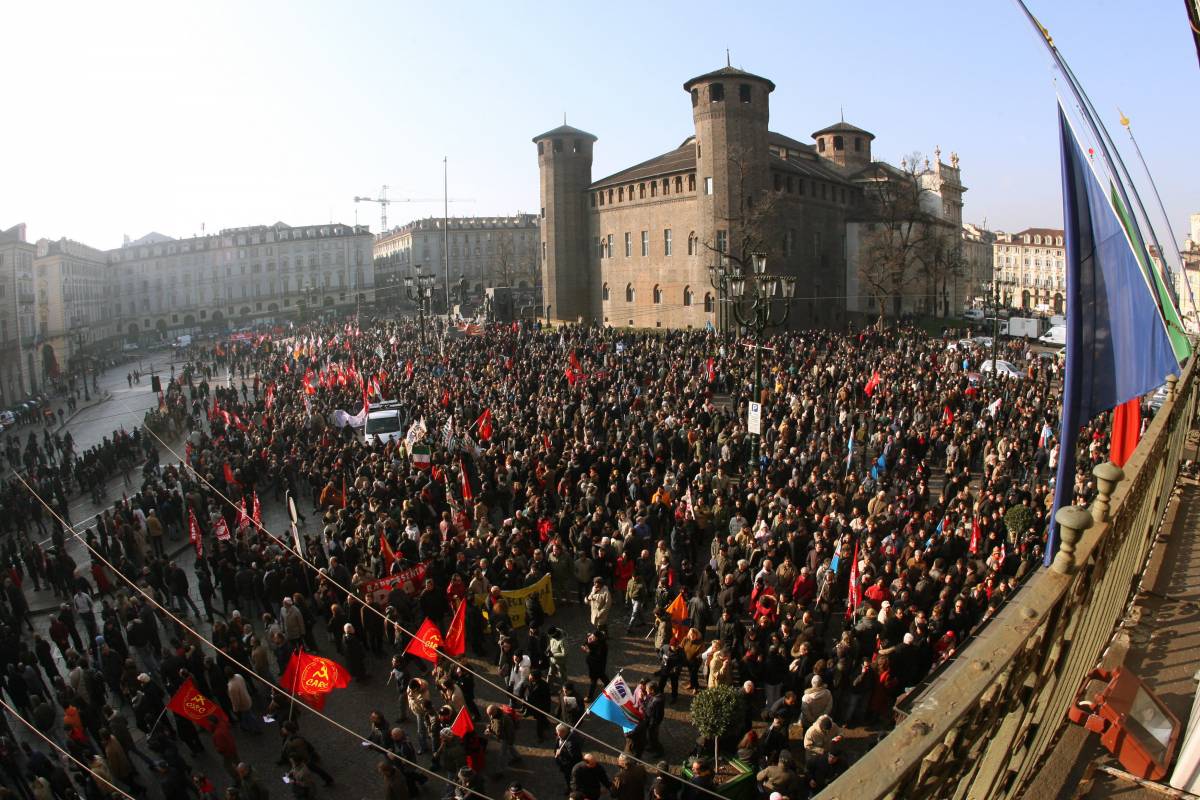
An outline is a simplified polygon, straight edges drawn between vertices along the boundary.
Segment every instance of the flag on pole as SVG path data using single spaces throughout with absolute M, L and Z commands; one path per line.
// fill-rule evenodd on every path
M 194 509 L 189 509 L 189 538 L 195 549 L 198 557 L 202 557 L 203 553 L 203 545 L 200 527 Z
M 469 714 L 468 714 L 465 706 L 460 708 L 456 717 L 450 728 L 452 732 L 461 739 L 468 733 L 473 732 L 475 729 Z
M 178 715 L 187 719 L 193 723 L 210 731 L 214 729 L 215 725 L 210 718 L 228 719 L 227 715 L 219 705 L 199 692 L 192 678 L 188 677 L 167 703 L 167 708 Z
M 474 427 L 478 428 L 479 437 L 484 441 L 490 440 L 493 431 L 492 424 L 492 416 L 490 408 L 486 408 L 476 421 Z
M 1179 366 L 1156 296 L 1152 292 L 1124 228 L 1077 140 L 1061 105 L 1059 110 L 1066 255 L 1066 358 L 1064 372 L 1059 458 L 1053 512 L 1073 502 L 1076 464 L 1075 452 L 1079 429 L 1100 413 L 1147 393 L 1162 384 L 1168 374 L 1178 374 Z M 1058 548 L 1058 526 L 1052 515 L 1044 561 L 1049 566 Z
M 443 650 L 448 656 L 457 657 L 465 654 L 465 617 L 466 599 L 459 601 L 458 607 L 447 630 L 446 636 L 444 641 Z
M 665 609 L 672 626 L 672 644 L 678 643 L 686 635 L 688 627 L 687 623 L 688 617 L 687 607 L 682 590 L 671 603 Z
M 256 492 L 252 492 L 252 518 L 255 525 L 261 527 L 262 523 L 262 517 L 259 499 Z
M 852 618 L 862 601 L 861 577 L 859 571 L 859 557 L 858 542 L 856 538 L 853 555 L 853 558 L 850 569 L 846 616 L 848 618 Z
M 1134 397 L 1115 408 L 1113 414 L 1110 447 L 1110 460 L 1119 467 L 1123 467 L 1136 448 L 1141 436 L 1141 403 L 1140 398 Z
M 617 675 L 589 707 L 588 712 L 621 727 L 625 733 L 632 732 L 645 716 L 634 701 L 633 692 L 621 676 Z
M 431 449 L 428 445 L 420 444 L 414 444 L 410 450 L 412 465 L 418 469 L 429 469 L 431 462 Z
M 406 653 L 434 663 L 438 661 L 438 649 L 444 643 L 440 632 L 436 625 L 428 618 L 426 618 L 405 650 Z
M 977 554 L 981 545 L 982 533 L 978 518 L 976 517 L 972 519 L 972 525 L 971 536 L 969 542 L 969 552 L 973 555 Z
M 226 541 L 230 539 L 231 535 L 227 524 L 224 517 L 218 517 L 217 521 L 214 526 L 214 536 L 219 541 Z
M 251 519 L 247 511 L 245 498 L 243 497 L 240 502 L 238 508 L 238 514 L 236 522 L 236 526 L 239 530 L 245 527 L 249 527 L 251 524 Z
M 385 572 L 390 570 L 392 564 L 397 558 L 397 557 L 387 538 L 386 534 L 380 533 L 380 548 L 381 556 L 384 562 L 385 568 Z
M 334 690 L 347 687 L 351 679 L 349 673 L 333 660 L 297 651 L 292 656 L 280 681 L 281 687 L 304 700 L 308 704 L 319 711 L 323 708 L 326 696 Z
M 878 371 L 873 371 L 870 378 L 864 387 L 864 393 L 869 397 L 871 397 L 879 385 L 881 380 L 881 377 Z
M 854 448 L 854 434 L 853 430 L 848 440 L 848 444 L 846 460 L 846 472 L 849 473 L 852 463 Z

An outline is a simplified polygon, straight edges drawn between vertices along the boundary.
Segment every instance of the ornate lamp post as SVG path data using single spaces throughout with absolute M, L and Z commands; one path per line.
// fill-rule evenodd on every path
M 425 321 L 427 312 L 431 307 L 436 278 L 431 274 L 422 274 L 418 269 L 415 276 L 405 276 L 404 281 L 405 292 L 409 301 L 417 304 L 419 313 L 421 342 L 424 348 L 426 341 Z
M 722 255 L 718 264 L 709 267 L 710 281 L 718 293 L 719 301 L 725 304 L 738 324 L 752 333 L 754 338 L 755 357 L 753 402 L 760 402 L 762 394 L 762 337 L 768 329 L 786 324 L 790 311 L 790 305 L 795 296 L 796 280 L 795 276 L 767 274 L 766 269 L 766 255 L 754 252 L 751 256 L 751 269 L 748 275 L 741 265 L 728 264 Z M 758 467 L 761 433 L 753 433 L 750 457 L 751 470 Z

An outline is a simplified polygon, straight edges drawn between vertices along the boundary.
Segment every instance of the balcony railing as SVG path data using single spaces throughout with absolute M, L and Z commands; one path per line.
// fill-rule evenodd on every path
M 992 620 L 913 702 L 910 715 L 818 797 L 863 800 L 891 798 L 1016 798 L 1027 789 L 1067 724 L 1066 712 L 1073 703 L 1086 673 L 1097 665 L 1127 607 L 1172 493 L 1187 434 L 1196 417 L 1198 392 L 1194 357 L 1154 418 L 1115 487 L 1102 474 L 1113 465 L 1097 466 L 1100 494 L 1091 509 L 1095 523 L 1078 537 L 1072 556 L 1065 546 L 1052 567 L 1039 569 Z M 1063 539 L 1068 545 L 1075 532 L 1064 528 Z

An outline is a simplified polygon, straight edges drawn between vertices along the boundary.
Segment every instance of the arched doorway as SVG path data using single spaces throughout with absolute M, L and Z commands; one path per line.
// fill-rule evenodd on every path
M 184 318 L 184 325 L 190 327 L 195 326 L 196 322 L 194 315 L 190 314 L 186 314 Z
M 127 328 L 127 332 L 129 336 L 135 338 L 139 335 L 140 331 L 138 324 L 135 322 L 131 322 Z
M 1062 293 L 1056 293 L 1053 298 L 1053 302 L 1052 306 L 1055 314 L 1062 314 L 1064 310 L 1064 299 Z
M 1030 308 L 1030 298 L 1031 296 L 1029 290 L 1023 290 L 1021 294 L 1021 308 Z
M 224 313 L 219 310 L 214 310 L 211 316 L 211 322 L 216 325 L 221 325 L 224 321 Z

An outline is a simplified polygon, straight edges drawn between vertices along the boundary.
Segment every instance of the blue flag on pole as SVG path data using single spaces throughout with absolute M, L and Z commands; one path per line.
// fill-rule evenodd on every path
M 636 726 L 622 709 L 606 695 L 601 693 L 591 705 L 589 709 L 590 713 L 621 727 L 625 734 L 633 731 Z
M 1079 144 L 1061 105 L 1059 111 L 1066 256 L 1066 349 L 1058 464 L 1053 511 L 1073 502 L 1076 465 L 1075 452 L 1079 429 L 1100 413 L 1161 386 L 1168 374 L 1178 373 L 1179 367 L 1158 305 L 1119 218 Z M 1049 566 L 1058 547 L 1057 523 L 1051 519 L 1044 561 Z

